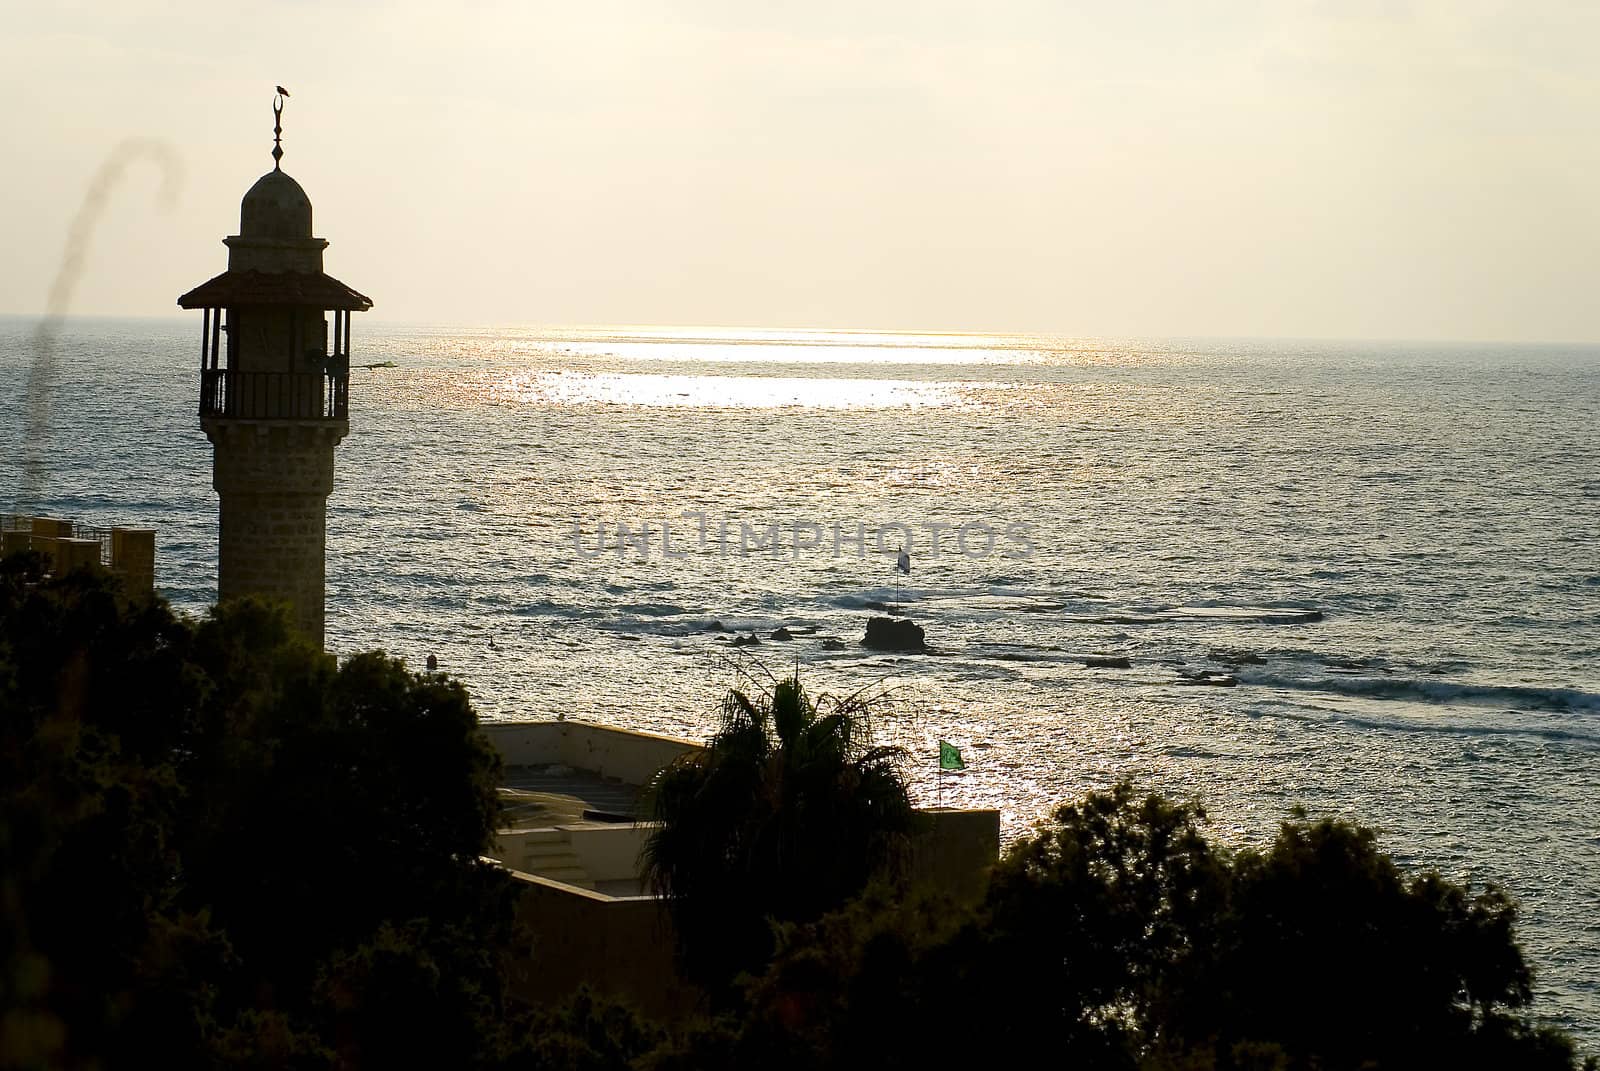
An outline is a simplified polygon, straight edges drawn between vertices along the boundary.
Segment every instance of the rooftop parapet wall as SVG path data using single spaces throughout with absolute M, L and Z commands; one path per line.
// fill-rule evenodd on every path
M 644 786 L 661 770 L 681 755 L 701 750 L 700 743 L 662 735 L 624 730 L 581 721 L 491 722 L 480 726 L 507 766 L 564 765 L 637 786 Z
M 908 880 L 914 885 L 936 888 L 960 899 L 981 895 L 987 872 L 999 856 L 999 811 L 991 809 L 943 809 L 917 811 L 919 827 L 911 839 Z M 584 822 L 548 827 L 563 834 L 565 843 L 588 876 L 596 882 L 636 882 L 643 889 L 641 853 L 656 824 L 652 822 L 601 824 Z M 515 870 L 526 839 L 549 830 L 517 829 L 497 833 L 494 858 Z
M 99 565 L 122 577 L 128 595 L 150 595 L 154 589 L 155 532 L 151 529 L 101 528 L 61 519 L 8 514 L 0 516 L 0 556 L 27 550 L 37 551 L 47 558 L 51 574 L 62 575 L 82 566 Z

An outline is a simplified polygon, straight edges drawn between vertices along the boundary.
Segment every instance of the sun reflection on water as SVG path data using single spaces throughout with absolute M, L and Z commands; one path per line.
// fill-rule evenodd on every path
M 533 405 L 568 405 L 601 404 L 652 407 L 757 409 L 795 407 L 831 410 L 943 407 L 963 405 L 967 397 L 961 384 L 862 379 L 821 379 L 817 378 L 599 373 L 556 371 L 509 374 L 490 386 L 489 391 L 495 397 Z

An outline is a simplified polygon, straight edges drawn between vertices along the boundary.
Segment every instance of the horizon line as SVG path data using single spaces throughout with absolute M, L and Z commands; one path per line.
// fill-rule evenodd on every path
M 749 323 L 562 323 L 527 321 L 479 321 L 440 319 L 401 319 L 363 314 L 363 321 L 371 326 L 436 329 L 441 328 L 482 330 L 583 331 L 685 332 L 694 331 L 944 337 L 951 338 L 1075 339 L 1085 340 L 1309 342 L 1366 344 L 1577 347 L 1600 347 L 1600 338 L 1590 339 L 1360 335 L 1183 333 L 1177 334 L 1081 333 L 1056 331 L 757 325 Z M 133 321 L 187 323 L 191 315 L 177 311 L 169 313 L 121 313 L 69 312 L 55 318 L 59 321 Z M 0 320 L 24 320 L 42 323 L 49 317 L 44 313 L 0 311 Z

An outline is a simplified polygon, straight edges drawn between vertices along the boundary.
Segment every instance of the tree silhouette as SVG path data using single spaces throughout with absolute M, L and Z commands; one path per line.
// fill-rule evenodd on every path
M 685 756 L 659 774 L 652 788 L 657 829 L 647 841 L 644 858 L 650 886 L 668 902 L 686 973 L 719 1000 L 728 997 L 733 979 L 742 971 L 758 970 L 772 954 L 772 921 L 806 922 L 842 905 L 901 859 L 914 816 L 900 768 L 901 750 L 871 743 L 869 705 L 859 697 L 809 699 L 796 674 L 759 693 L 731 690 L 721 705 L 721 724 L 704 751 Z
M 1373 831 L 1345 821 L 1290 819 L 1266 848 L 1233 852 L 1206 839 L 1202 809 L 1135 793 L 1125 784 L 1065 805 L 1005 853 L 979 906 L 871 895 L 811 924 L 788 928 L 768 972 L 750 983 L 741 1021 L 700 1035 L 704 1051 L 670 1065 L 757 1069 L 873 1067 L 887 1069 L 1048 1060 L 1053 1064 L 1133 1071 L 1296 1071 L 1435 1067 L 1569 1071 L 1579 1065 L 1571 1039 L 1532 1016 L 1530 972 L 1515 936 L 1516 905 L 1502 890 L 1454 883 L 1430 871 L 1406 875 L 1379 848 Z
M 108 1066 L 473 1066 L 492 1061 L 501 1042 L 514 887 L 499 869 L 478 862 L 495 825 L 497 764 L 459 683 L 417 674 L 381 654 L 358 655 L 341 664 L 295 637 L 281 611 L 251 602 L 228 604 L 199 623 L 176 617 L 161 600 L 128 601 L 114 580 L 94 570 L 46 581 L 36 559 L 0 562 L 0 979 L 0 1067 Z

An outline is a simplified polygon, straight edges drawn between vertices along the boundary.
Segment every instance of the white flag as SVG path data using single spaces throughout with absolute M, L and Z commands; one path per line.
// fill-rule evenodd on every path
M 899 552 L 896 564 L 896 570 L 902 573 L 909 574 L 911 570 L 909 554 L 903 548 Z

